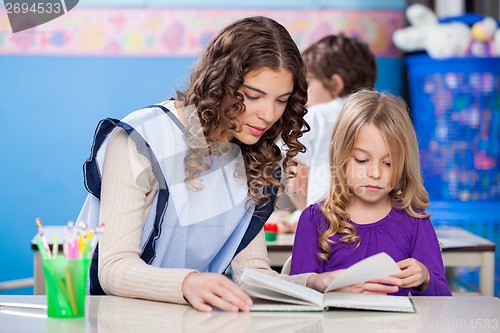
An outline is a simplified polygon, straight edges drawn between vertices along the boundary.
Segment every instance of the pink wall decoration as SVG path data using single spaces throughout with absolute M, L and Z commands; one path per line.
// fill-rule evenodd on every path
M 160 56 L 197 56 L 203 49 L 209 39 L 218 31 L 232 21 L 246 16 L 263 15 L 276 19 L 288 29 L 301 50 L 325 35 L 343 31 L 347 36 L 356 37 L 368 43 L 375 54 L 382 57 L 401 57 L 400 53 L 392 43 L 391 36 L 395 30 L 404 26 L 404 17 L 402 12 L 397 10 L 352 10 L 327 8 L 323 9 L 233 9 L 146 8 L 76 8 L 59 18 L 31 29 L 12 34 L 5 8 L 0 8 L 0 54 L 53 55 L 69 55 Z

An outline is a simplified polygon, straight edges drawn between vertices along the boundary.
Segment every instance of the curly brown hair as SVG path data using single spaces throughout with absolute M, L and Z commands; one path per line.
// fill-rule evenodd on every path
M 338 97 L 346 96 L 361 88 L 373 88 L 377 78 L 377 66 L 375 57 L 366 43 L 346 36 L 341 33 L 338 35 L 330 35 L 323 38 L 313 44 L 303 51 L 302 55 L 308 72 L 322 83 L 327 90 L 333 90 L 331 77 L 336 74 L 342 78 L 344 85 L 343 90 L 339 92 Z
M 346 208 L 352 198 L 348 186 L 345 171 L 346 165 L 351 155 L 359 129 L 366 124 L 372 124 L 380 130 L 387 144 L 391 159 L 392 175 L 391 183 L 394 189 L 389 193 L 392 200 L 394 208 L 404 210 L 411 216 L 419 218 L 430 217 L 425 211 L 429 204 L 429 197 L 423 183 L 420 165 L 420 157 L 417 138 L 409 113 L 408 106 L 402 98 L 386 93 L 363 89 L 349 96 L 345 102 L 335 126 L 330 145 L 330 157 L 331 173 L 329 194 L 325 202 L 319 205 L 328 224 L 327 229 L 323 230 L 318 240 L 318 244 L 322 251 L 317 255 L 320 259 L 327 260 L 331 253 L 331 237 L 337 233 L 341 235 L 340 241 L 348 243 L 355 243 L 360 241 L 354 226 L 350 223 Z
M 277 165 L 282 158 L 282 152 L 275 142 L 281 136 L 283 142 L 286 146 L 282 163 L 283 171 L 293 177 L 294 173 L 290 168 L 297 164 L 291 159 L 306 148 L 297 140 L 310 128 L 303 118 L 307 111 L 305 107 L 307 100 L 307 82 L 305 76 L 305 67 L 299 50 L 288 32 L 281 24 L 267 17 L 258 16 L 240 19 L 226 27 L 209 43 L 205 52 L 192 72 L 188 88 L 184 91 L 177 91 L 177 99 L 187 106 L 194 105 L 195 112 L 187 115 L 189 152 L 185 159 L 186 171 L 186 183 L 198 188 L 202 187 L 199 181 L 200 174 L 211 167 L 204 159 L 207 155 L 213 152 L 210 144 L 230 135 L 231 131 L 240 131 L 237 117 L 245 112 L 244 97 L 238 90 L 243 84 L 245 75 L 249 72 L 264 68 L 276 71 L 287 70 L 294 76 L 293 92 L 289 99 L 282 117 L 253 145 L 246 145 L 234 138 L 230 141 L 240 147 L 245 163 L 249 201 L 256 205 L 263 205 L 269 202 L 271 194 L 262 192 L 265 185 L 276 185 L 281 194 L 284 186 L 275 175 Z M 197 121 L 199 126 L 193 126 Z

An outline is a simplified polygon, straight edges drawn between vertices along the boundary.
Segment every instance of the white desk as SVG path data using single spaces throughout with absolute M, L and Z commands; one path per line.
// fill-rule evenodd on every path
M 460 228 L 450 227 L 446 228 L 436 228 L 436 232 L 440 241 L 443 245 L 442 254 L 445 267 L 479 267 L 479 294 L 485 296 L 494 296 L 495 260 L 495 251 L 496 247 L 495 243 L 480 237 Z M 267 243 L 268 253 L 272 266 L 282 266 L 291 254 L 292 247 L 294 239 L 294 234 L 279 234 L 276 241 Z
M 486 296 L 494 296 L 495 266 L 495 256 L 496 244 L 488 240 L 478 236 L 460 228 L 446 227 L 448 228 L 436 228 L 436 232 L 440 241 L 443 246 L 442 254 L 445 267 L 479 267 L 479 294 Z
M 146 332 L 151 333 L 180 332 L 189 333 L 212 332 L 224 333 L 245 332 L 305 332 L 312 333 L 327 332 L 360 333 L 385 332 L 400 333 L 423 332 L 430 333 L 496 332 L 500 331 L 500 299 L 492 297 L 413 297 L 416 313 L 394 313 L 365 311 L 335 310 L 317 313 L 258 313 L 229 313 L 218 311 L 207 313 L 201 313 L 188 306 L 109 296 L 88 296 L 87 301 L 87 313 L 85 318 L 75 319 L 59 319 L 47 318 L 45 310 L 22 310 L 11 308 L 0 309 L 0 333 L 42 332 L 75 333 L 93 332 L 108 333 Z M 0 304 L 7 302 L 34 304 L 45 304 L 45 296 L 7 296 L 0 296 Z

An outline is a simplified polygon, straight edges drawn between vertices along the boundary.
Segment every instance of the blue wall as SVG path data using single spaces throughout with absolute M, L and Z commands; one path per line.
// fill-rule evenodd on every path
M 88 156 L 95 127 L 100 118 L 111 117 L 120 118 L 138 108 L 164 100 L 174 94 L 175 88 L 183 85 L 194 59 L 189 58 L 37 57 L 9 56 L 0 58 L 0 123 L 4 129 L 0 132 L 2 147 L 2 161 L 0 165 L 0 236 L 0 281 L 29 277 L 33 275 L 30 241 L 36 232 L 35 218 L 39 216 L 45 225 L 61 225 L 76 218 L 86 194 L 83 184 L 82 165 Z

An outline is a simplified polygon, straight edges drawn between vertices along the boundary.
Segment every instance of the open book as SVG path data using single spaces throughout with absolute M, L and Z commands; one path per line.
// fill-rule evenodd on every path
M 343 308 L 398 312 L 416 312 L 409 297 L 399 296 L 368 294 L 340 293 L 332 291 L 343 287 L 399 273 L 402 272 L 390 256 L 382 252 L 367 258 L 353 265 L 341 273 L 327 288 L 324 294 L 313 289 L 299 285 L 246 268 L 241 276 L 242 288 L 255 300 L 251 311 L 324 311 L 330 308 Z

